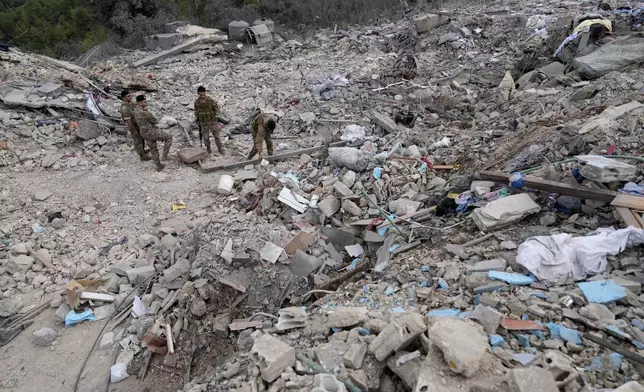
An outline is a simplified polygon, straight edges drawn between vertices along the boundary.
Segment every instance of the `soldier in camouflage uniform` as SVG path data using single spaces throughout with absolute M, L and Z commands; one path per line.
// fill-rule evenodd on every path
M 267 151 L 269 156 L 273 156 L 273 145 L 271 136 L 276 127 L 276 121 L 269 115 L 260 111 L 251 122 L 251 132 L 254 145 L 247 158 L 249 160 L 253 158 L 258 153 L 259 162 L 262 162 L 263 148 L 263 143 L 266 142 Z
M 219 134 L 219 125 L 217 121 L 219 114 L 219 107 L 217 103 L 214 99 L 207 95 L 205 87 L 201 86 L 197 89 L 198 97 L 194 104 L 194 108 L 196 121 L 201 127 L 202 135 L 208 153 L 211 153 L 210 133 L 212 133 L 217 147 L 220 154 L 224 155 L 224 151 Z
M 148 153 L 145 149 L 144 141 L 141 136 L 138 127 L 133 118 L 133 113 L 136 107 L 136 103 L 132 102 L 132 94 L 126 89 L 121 92 L 121 96 L 122 104 L 120 110 L 121 115 L 123 120 L 127 125 L 131 135 L 134 148 L 140 157 L 141 161 L 147 161 L 151 159 Z
M 143 94 L 136 97 L 137 106 L 134 112 L 134 119 L 139 128 L 142 138 L 147 141 L 150 147 L 150 152 L 156 166 L 156 171 L 161 171 L 166 166 L 161 163 L 161 160 L 167 160 L 172 143 L 172 136 L 169 134 L 155 127 L 158 122 L 157 118 L 148 111 L 146 98 Z M 164 143 L 163 154 L 160 159 L 157 145 L 157 141 L 163 141 Z

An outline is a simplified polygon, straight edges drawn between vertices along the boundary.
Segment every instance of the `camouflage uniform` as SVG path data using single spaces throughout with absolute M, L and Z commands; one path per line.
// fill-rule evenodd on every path
M 145 146 L 144 141 L 140 134 L 139 129 L 133 117 L 133 113 L 136 107 L 136 103 L 129 103 L 123 102 L 120 109 L 120 113 L 124 122 L 126 122 L 128 125 L 132 139 L 134 148 L 143 161 L 147 154 L 145 150 Z
M 161 159 L 166 160 L 172 144 L 172 136 L 169 134 L 155 127 L 158 122 L 155 116 L 146 109 L 138 105 L 134 111 L 134 119 L 139 128 L 142 138 L 148 141 L 152 158 L 157 166 L 157 170 L 160 170 L 164 167 L 161 163 Z M 164 141 L 163 155 L 160 160 L 157 144 L 157 141 Z
M 224 151 L 219 134 L 219 129 L 217 121 L 219 113 L 219 108 L 217 102 L 212 98 L 208 96 L 199 96 L 194 104 L 194 108 L 196 120 L 202 127 L 202 136 L 208 153 L 211 153 L 210 133 L 212 133 L 217 147 L 220 154 L 224 155 Z
M 273 145 L 270 133 L 265 123 L 272 119 L 270 115 L 259 112 L 251 122 L 251 132 L 253 139 L 254 145 L 248 156 L 248 160 L 252 159 L 258 153 L 261 160 L 263 147 L 264 140 L 265 141 L 269 157 L 273 155 Z

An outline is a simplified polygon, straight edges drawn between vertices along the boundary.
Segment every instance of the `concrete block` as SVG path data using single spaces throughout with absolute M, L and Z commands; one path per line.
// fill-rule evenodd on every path
M 376 243 L 383 243 L 385 238 L 381 236 L 376 232 L 368 230 L 364 230 L 364 240 L 365 242 Z
M 318 207 L 323 214 L 327 217 L 331 217 L 340 210 L 341 204 L 339 200 L 331 195 L 326 195 L 323 200 L 318 203 Z
M 133 285 L 137 285 L 140 284 L 155 274 L 157 272 L 153 266 L 143 266 L 145 267 L 133 268 L 126 271 L 129 282 Z
M 323 235 L 327 237 L 327 241 L 335 245 L 346 246 L 355 244 L 355 237 L 353 233 L 345 230 L 330 227 L 326 227 L 322 229 Z
M 284 331 L 296 328 L 304 328 L 308 319 L 307 313 L 303 307 L 290 307 L 288 308 L 283 308 L 278 311 L 279 315 L 278 321 L 274 328 L 280 331 Z
M 368 309 L 365 307 L 342 307 L 330 312 L 328 316 L 327 325 L 331 328 L 346 328 L 355 326 L 365 321 L 367 317 Z
M 313 351 L 315 360 L 324 368 L 331 373 L 334 368 L 343 362 L 344 355 L 347 350 L 347 346 L 345 342 L 340 340 L 335 340 L 315 347 Z
M 488 348 L 488 340 L 486 334 L 482 331 L 480 327 L 467 320 L 456 318 L 445 317 L 435 318 L 434 324 L 430 328 L 428 334 L 431 340 L 443 353 L 445 359 L 449 367 L 453 372 L 464 375 L 466 377 L 471 377 L 478 371 L 484 356 Z
M 314 378 L 313 387 L 312 392 L 347 392 L 345 385 L 337 379 L 334 375 L 330 374 L 316 374 Z
M 532 392 L 536 391 L 543 392 L 558 392 L 558 387 L 552 375 L 548 370 L 538 367 L 533 366 L 526 368 L 519 368 L 511 369 L 508 373 L 508 383 L 512 392 Z
M 419 357 L 417 357 L 407 361 L 401 361 L 401 357 L 410 354 L 404 351 L 398 352 L 387 360 L 387 365 L 391 371 L 397 375 L 411 390 L 415 389 L 420 372 L 423 365 L 423 360 Z
M 342 209 L 347 213 L 353 216 L 354 216 L 358 217 L 362 215 L 362 211 L 360 207 L 352 201 L 348 199 L 344 199 L 342 202 Z
M 629 290 L 636 295 L 640 295 L 642 292 L 642 284 L 636 281 L 630 280 L 626 278 L 625 278 L 617 276 L 611 278 L 612 281 L 616 284 L 625 288 Z
M 369 345 L 369 350 L 380 362 L 384 361 L 394 352 L 405 348 L 416 339 L 422 333 L 427 330 L 424 317 L 417 313 L 406 314 L 396 319 L 388 325 L 384 329 Z
M 347 368 L 356 369 L 360 369 L 365 356 L 367 351 L 367 345 L 363 343 L 358 343 L 354 344 L 351 344 L 348 349 L 344 356 L 344 364 Z
M 580 171 L 582 176 L 591 180 L 605 183 L 619 181 L 627 181 L 636 175 L 637 167 L 628 163 L 614 159 L 593 155 L 583 155 L 574 157 L 582 164 Z
M 314 256 L 309 255 L 298 249 L 292 259 L 290 267 L 292 273 L 298 276 L 306 277 L 316 270 L 322 263 L 319 259 Z
M 349 377 L 350 381 L 359 388 L 363 391 L 368 391 L 369 389 L 369 380 L 364 370 L 354 370 L 350 372 Z
M 26 273 L 31 267 L 34 263 L 34 258 L 30 256 L 24 255 L 18 255 L 20 256 L 10 257 L 6 265 L 7 272 L 11 274 L 20 273 Z
M 504 317 L 501 313 L 493 309 L 493 308 L 481 305 L 477 305 L 474 310 L 472 316 L 473 319 L 477 320 L 487 334 L 494 334 L 496 333 L 501 321 Z
M 61 92 L 63 88 L 63 84 L 57 84 L 49 82 L 48 82 L 41 86 L 37 89 L 38 93 L 44 96 L 50 96 L 54 97 L 58 96 Z
M 209 155 L 205 149 L 199 148 L 193 147 L 195 148 L 188 148 L 182 149 L 177 152 L 177 156 L 186 164 L 191 164 L 199 161 L 200 160 L 204 159 Z
M 345 198 L 354 197 L 355 195 L 345 184 L 340 181 L 336 181 L 333 186 L 333 189 L 343 198 Z
M 284 370 L 295 365 L 295 349 L 289 345 L 270 335 L 265 334 L 256 340 L 251 350 L 251 357 L 255 363 L 259 366 L 262 378 L 265 382 L 272 382 L 282 375 Z
M 164 271 L 163 277 L 161 277 L 160 282 L 161 283 L 169 282 L 173 281 L 177 279 L 183 275 L 189 272 L 191 268 L 191 264 L 189 260 L 183 258 L 176 261 L 176 263 Z
M 446 16 L 442 15 L 434 14 L 423 14 L 417 15 L 412 19 L 418 33 L 422 33 L 427 32 L 450 22 L 450 18 Z
M 488 272 L 492 270 L 497 271 L 505 271 L 507 267 L 507 261 L 501 257 L 496 259 L 486 260 L 478 262 L 472 266 L 468 266 L 467 270 L 471 273 L 474 272 Z
M 371 118 L 373 122 L 382 128 L 388 133 L 393 133 L 397 130 L 397 126 L 391 117 L 385 114 L 373 111 L 371 114 Z

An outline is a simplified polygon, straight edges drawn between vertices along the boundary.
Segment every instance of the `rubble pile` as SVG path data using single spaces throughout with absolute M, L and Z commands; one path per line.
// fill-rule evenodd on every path
M 416 11 L 399 21 L 370 27 L 338 28 L 288 40 L 275 33 L 259 46 L 208 37 L 176 42 L 174 33 L 164 33 L 147 47 L 163 52 L 129 52 L 84 69 L 14 51 L 3 55 L 4 79 L 0 158 L 6 171 L 76 171 L 114 162 L 131 151 L 125 136 L 111 131 L 118 104 L 110 89 L 125 87 L 147 92 L 150 107 L 177 141 L 181 161 L 203 171 L 208 184 L 199 186 L 189 203 L 173 202 L 171 212 L 156 217 L 154 227 L 102 227 L 100 223 L 118 221 L 117 204 L 53 203 L 53 192 L 43 189 L 20 201 L 3 189 L 0 222 L 0 316 L 13 326 L 0 331 L 2 345 L 47 306 L 56 308 L 57 323 L 104 322 L 111 326 L 98 339 L 98 349 L 119 351 L 110 376 L 113 383 L 135 374 L 144 379 L 152 361 L 187 375 L 184 391 L 433 391 L 579 391 L 613 388 L 618 391 L 639 390 L 644 356 L 642 245 L 644 238 L 640 133 L 644 127 L 643 38 L 636 4 L 614 9 L 610 4 L 510 4 L 498 8 L 473 4 L 427 12 Z M 223 109 L 225 155 L 206 157 L 198 148 L 192 106 L 199 85 L 205 85 Z M 256 107 L 279 116 L 275 155 L 260 162 L 240 160 L 251 147 L 247 118 Z M 34 345 L 47 348 L 57 339 L 57 330 L 42 328 L 32 335 Z M 73 110 L 86 111 L 81 119 L 70 116 Z

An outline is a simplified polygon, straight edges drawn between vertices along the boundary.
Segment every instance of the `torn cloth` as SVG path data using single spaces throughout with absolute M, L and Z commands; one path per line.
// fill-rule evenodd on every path
M 532 237 L 519 246 L 516 261 L 527 269 L 542 282 L 550 284 L 563 283 L 562 281 L 577 281 L 585 279 L 588 275 L 593 275 L 603 272 L 607 265 L 607 255 L 616 255 L 622 252 L 625 248 L 639 245 L 644 243 L 644 229 L 630 227 L 625 229 L 615 230 L 611 228 L 597 230 L 595 235 L 574 238 L 569 234 L 558 234 L 550 236 Z

